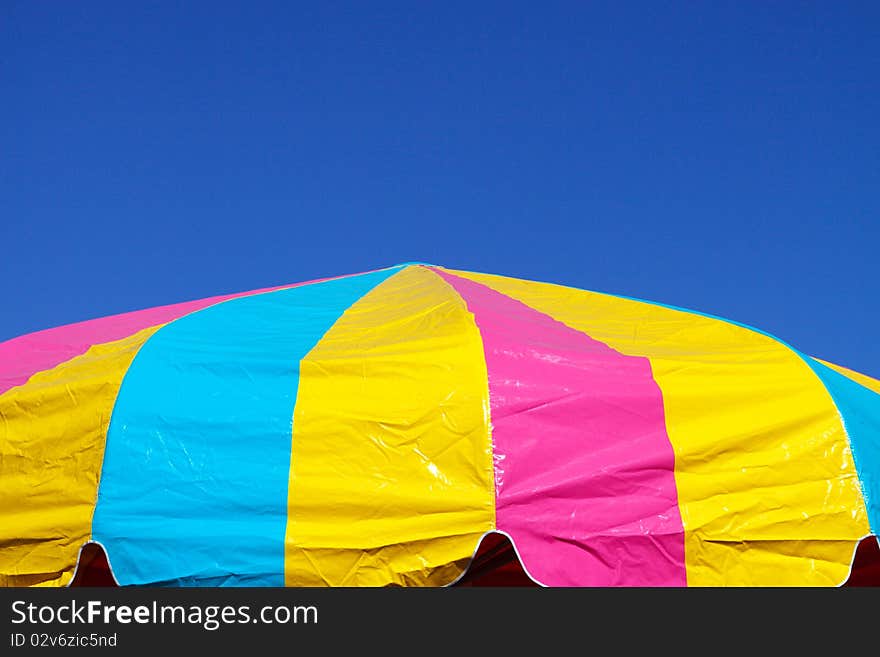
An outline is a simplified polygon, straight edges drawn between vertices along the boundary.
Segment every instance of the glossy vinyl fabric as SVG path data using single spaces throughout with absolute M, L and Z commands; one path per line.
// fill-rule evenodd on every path
M 61 327 L 0 343 L 0 585 L 68 585 L 74 573 L 80 548 L 91 540 L 103 545 L 119 584 L 187 586 L 439 586 L 460 579 L 485 533 L 508 534 L 529 576 L 549 586 L 839 585 L 847 578 L 857 543 L 880 525 L 880 382 L 850 369 L 816 359 L 757 329 L 681 308 L 561 286 L 413 263 L 367 273 L 184 303 Z
M 682 520 L 688 585 L 837 584 L 846 580 L 856 541 L 870 533 L 868 515 L 840 412 L 825 386 L 797 352 L 763 333 L 711 317 L 654 304 L 551 285 L 490 276 L 466 274 L 470 278 L 548 314 L 625 354 L 647 357 L 664 399 L 665 421 L 675 458 L 675 477 Z

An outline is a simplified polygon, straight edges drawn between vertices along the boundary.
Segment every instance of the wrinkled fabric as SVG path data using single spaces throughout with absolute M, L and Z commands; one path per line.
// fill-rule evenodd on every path
M 563 324 L 483 285 L 440 271 L 467 303 L 482 334 L 488 371 L 494 439 L 497 526 L 511 537 L 534 578 L 559 584 L 599 586 L 622 585 L 680 586 L 685 584 L 684 536 L 674 477 L 674 456 L 665 428 L 662 396 L 652 377 L 649 360 L 624 355 Z
M 103 544 L 117 582 L 135 585 L 433 586 L 451 584 L 463 575 L 484 534 L 496 531 L 509 535 L 530 577 L 548 586 L 840 585 L 848 577 L 855 546 L 880 525 L 880 382 L 849 369 L 812 358 L 760 330 L 681 308 L 543 283 L 411 263 L 374 272 L 207 299 L 61 327 L 0 343 L 0 585 L 68 585 L 80 550 L 88 540 Z
M 848 435 L 832 396 L 801 355 L 785 344 L 757 330 L 698 313 L 652 303 L 547 284 L 481 274 L 460 273 L 467 278 L 517 300 L 623 353 L 648 359 L 663 397 L 667 431 L 675 456 L 675 477 L 684 531 L 688 585 L 836 585 L 846 580 L 857 541 L 870 533 L 867 510 Z

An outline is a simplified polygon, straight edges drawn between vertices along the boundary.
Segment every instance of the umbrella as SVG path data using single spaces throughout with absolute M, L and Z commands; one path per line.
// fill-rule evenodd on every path
M 461 581 L 485 536 L 506 536 L 531 580 L 549 586 L 839 585 L 848 579 L 856 546 L 880 525 L 880 381 L 812 357 L 757 329 L 686 309 L 540 282 L 409 263 L 376 271 L 159 307 L 41 331 L 0 343 L 0 585 L 69 585 L 83 545 L 101 545 L 117 582 L 123 585 L 217 586 L 441 586 Z

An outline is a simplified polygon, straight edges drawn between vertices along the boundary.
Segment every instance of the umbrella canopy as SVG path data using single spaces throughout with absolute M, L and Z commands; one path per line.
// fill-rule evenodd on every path
M 838 585 L 847 579 L 856 545 L 880 525 L 880 381 L 811 357 L 761 331 L 694 311 L 562 286 L 412 263 L 366 273 L 155 308 L 42 331 L 0 344 L 0 583 L 7 585 L 64 585 L 71 582 L 82 546 L 92 541 L 104 547 L 117 582 L 124 585 L 447 585 L 461 578 L 484 535 L 495 531 L 508 536 L 529 576 L 545 586 Z

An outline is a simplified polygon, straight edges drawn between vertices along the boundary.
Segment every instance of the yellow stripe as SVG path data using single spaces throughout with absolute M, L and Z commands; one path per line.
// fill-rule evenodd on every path
M 482 534 L 494 528 L 494 491 L 486 371 L 480 335 L 462 300 L 439 277 L 422 267 L 410 266 L 381 283 L 347 311 L 301 363 L 300 381 L 294 416 L 286 553 L 286 583 L 290 586 L 362 586 L 447 584 L 461 574 Z
M 24 384 L 0 395 L 0 574 L 0 586 L 64 586 L 72 577 L 80 547 L 89 540 L 107 429 L 115 400 L 124 375 L 141 345 L 157 330 L 157 325 L 122 340 L 93 346 L 86 353 L 33 376 Z
M 454 272 L 512 297 L 628 355 L 648 357 L 663 395 L 667 429 L 676 457 L 676 480 L 685 531 L 686 559 L 689 585 L 836 585 L 846 580 L 857 539 L 870 533 L 865 506 L 847 438 L 837 410 L 824 386 L 797 354 L 775 339 L 727 322 L 656 305 L 559 286 L 487 275 Z
M 880 381 L 858 372 L 820 359 L 814 359 L 865 387 L 880 394 Z

